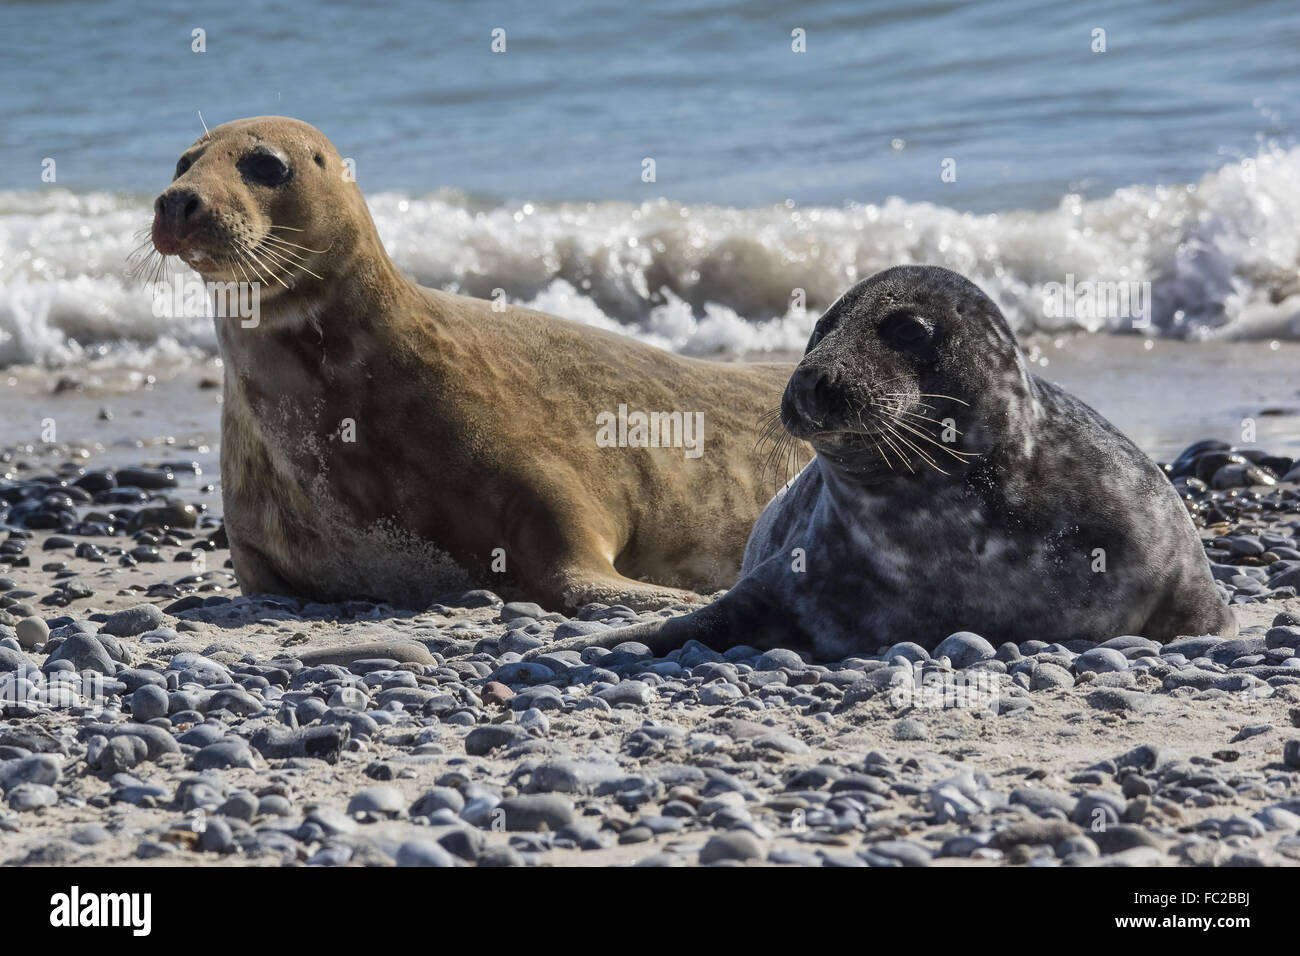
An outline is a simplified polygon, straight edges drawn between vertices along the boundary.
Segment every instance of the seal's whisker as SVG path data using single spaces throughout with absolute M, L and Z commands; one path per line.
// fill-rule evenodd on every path
M 937 440 L 932 436 L 921 430 L 899 419 L 895 418 L 893 422 L 919 438 L 939 448 L 960 461 L 966 462 L 967 460 L 980 457 L 980 453 L 970 452 L 964 452 L 953 449 L 946 444 Z
M 328 249 L 314 249 L 298 244 L 290 242 L 281 237 L 270 235 L 263 237 L 263 242 L 271 242 L 303 250 L 310 253 L 318 254 L 322 254 L 328 251 Z
M 283 252 L 264 246 L 259 246 L 260 250 L 274 261 L 277 261 L 289 269 L 297 268 L 318 279 L 323 278 L 308 268 L 303 262 L 295 262 L 286 258 Z
M 269 284 L 266 278 L 262 273 L 262 268 L 267 268 L 274 279 L 275 273 L 258 260 L 255 260 L 243 242 L 235 243 L 236 250 L 247 263 L 262 284 Z
M 290 256 L 301 261 L 307 261 L 305 256 L 301 253 L 291 248 L 280 246 L 269 242 L 269 237 L 256 245 L 255 248 L 262 249 L 274 249 L 284 255 Z
M 877 453 L 885 462 L 891 471 L 893 470 L 893 466 L 881 448 L 879 442 L 874 438 L 872 438 L 872 443 Z
M 130 277 L 148 285 L 155 285 L 166 276 L 170 269 L 168 258 L 150 247 L 147 251 L 141 247 L 128 256 L 126 274 Z
M 273 257 L 290 269 L 299 268 L 309 272 L 306 268 L 305 264 L 308 260 L 301 254 L 292 250 L 262 243 L 255 247 L 258 251 Z
M 754 446 L 755 453 L 761 456 L 759 479 L 764 482 L 779 479 L 778 487 L 786 485 L 802 468 L 808 459 L 800 442 L 785 429 L 780 406 L 773 410 L 760 415 L 758 421 L 759 433 Z
M 263 254 L 284 266 L 289 271 L 302 266 L 305 261 L 302 257 L 290 251 L 278 249 L 264 245 L 255 246 L 255 251 Z
M 249 256 L 244 248 L 242 243 L 234 243 L 235 250 L 243 261 L 247 263 L 249 267 L 257 278 L 257 281 L 266 284 L 266 280 L 261 271 Z
M 127 256 L 127 274 L 133 278 L 138 277 L 147 265 L 152 265 L 157 252 L 150 252 L 146 253 L 141 249 L 139 249 Z
M 281 284 L 284 288 L 288 289 L 289 287 L 271 265 L 267 263 L 267 270 L 273 279 Z M 250 256 L 255 261 L 260 263 L 261 259 L 256 254 L 256 252 L 248 248 L 246 243 L 241 243 L 246 254 Z
M 870 388 L 872 391 L 876 390 L 900 380 L 907 378 L 908 376 L 904 374 L 899 374 L 880 381 L 874 381 L 870 383 Z
M 952 426 L 948 426 L 944 421 L 932 418 L 904 409 L 902 410 L 895 410 L 892 414 L 907 416 L 907 417 L 947 427 L 952 427 L 953 432 L 958 435 L 962 435 L 964 433 Z
M 913 444 L 890 428 L 891 432 L 898 441 L 911 450 L 914 454 L 935 471 L 947 476 L 948 472 L 944 471 L 940 466 Z
M 306 230 L 301 228 L 286 226 L 288 225 L 272 224 L 268 228 L 275 229 L 281 229 L 298 232 L 305 232 Z
M 916 445 L 894 429 L 891 423 L 882 421 L 881 424 L 885 428 L 896 438 L 907 447 L 911 449 L 924 461 L 931 467 L 938 472 L 946 476 L 950 474 L 940 467 L 929 455 Z
M 955 434 L 962 436 L 963 432 L 948 424 L 943 421 L 927 417 L 906 409 L 884 406 L 876 402 L 872 402 L 872 407 L 887 415 L 893 420 L 900 424 L 906 424 L 900 416 L 905 416 L 922 421 L 929 422 L 947 428 L 951 427 Z M 933 441 L 933 437 L 915 428 L 908 429 Z M 973 453 L 959 453 L 963 454 L 975 454 Z
M 879 438 L 884 440 L 889 447 L 898 455 L 901 463 L 908 467 L 909 472 L 913 471 L 907 458 L 890 440 L 888 436 L 880 434 Z M 882 449 L 877 439 L 873 434 L 872 441 L 874 446 L 891 471 L 893 471 L 893 465 Z M 856 409 L 855 413 L 864 434 L 869 434 L 871 430 L 866 425 L 862 415 L 863 409 Z
M 969 403 L 961 399 L 948 395 L 929 393 L 882 393 L 887 397 L 896 397 L 909 398 L 914 397 L 943 399 L 953 401 L 969 407 Z
M 768 413 L 760 418 L 760 422 L 764 422 L 754 446 L 754 451 L 761 456 L 760 473 L 760 480 L 766 481 L 770 478 L 775 479 L 778 471 L 778 464 L 784 459 L 788 471 L 788 451 L 786 447 L 788 436 L 782 428 L 778 411 L 772 413 Z
M 866 425 L 862 415 L 862 410 L 859 409 L 854 411 L 858 419 L 859 424 L 862 429 L 862 436 L 869 437 L 877 454 L 885 463 L 891 472 L 893 469 L 893 464 L 880 446 L 879 441 L 870 435 L 870 430 Z
M 911 466 L 908 457 L 901 452 L 888 436 L 882 433 L 880 437 L 898 456 L 903 464 L 907 468 L 909 472 L 914 474 L 914 470 Z
M 233 264 L 237 266 L 244 277 L 245 284 L 252 285 L 253 284 L 244 265 L 240 260 L 232 260 Z

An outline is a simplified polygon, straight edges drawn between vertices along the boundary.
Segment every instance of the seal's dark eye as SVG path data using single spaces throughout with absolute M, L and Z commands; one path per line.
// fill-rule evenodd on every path
M 932 340 L 934 331 L 925 321 L 910 313 L 900 312 L 888 316 L 880 326 L 880 335 L 888 343 L 898 348 L 909 349 L 924 346 Z
M 290 178 L 291 169 L 282 157 L 271 151 L 259 149 L 245 156 L 239 163 L 239 169 L 245 180 L 252 184 L 272 187 L 281 185 Z
M 176 178 L 184 174 L 191 167 L 191 160 L 187 157 L 184 156 L 179 159 L 174 176 Z

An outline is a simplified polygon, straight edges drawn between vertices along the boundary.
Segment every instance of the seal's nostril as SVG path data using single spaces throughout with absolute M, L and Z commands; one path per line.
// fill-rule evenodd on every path
M 188 189 L 171 189 L 159 196 L 155 203 L 155 211 L 164 221 L 168 227 L 179 234 L 183 233 L 188 221 L 193 219 L 203 208 L 203 202 L 195 191 Z
M 833 375 L 823 370 L 803 368 L 796 371 L 790 384 L 790 396 L 794 406 L 801 416 L 813 422 L 819 422 L 824 418 L 832 398 Z
M 817 378 L 812 390 L 813 401 L 818 409 L 824 411 L 829 407 L 832 395 L 833 377 L 829 374 L 823 374 Z

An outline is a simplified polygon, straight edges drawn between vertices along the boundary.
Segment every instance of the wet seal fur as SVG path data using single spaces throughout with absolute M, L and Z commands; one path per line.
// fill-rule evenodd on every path
M 764 414 L 775 414 L 791 365 L 721 363 L 679 357 L 621 336 L 523 308 L 495 311 L 489 302 L 421 287 L 398 272 L 381 244 L 363 197 L 332 144 L 314 126 L 286 117 L 259 117 L 217 126 L 183 152 L 173 182 L 156 201 L 152 239 L 158 254 L 177 255 L 210 282 L 260 282 L 260 319 L 255 328 L 219 317 L 215 329 L 225 369 L 221 457 L 225 520 L 235 573 L 242 591 L 335 600 L 364 596 L 419 609 L 449 591 L 481 586 L 557 608 L 599 601 L 645 608 L 692 600 L 735 582 L 747 534 L 773 490 L 758 444 Z M 598 414 L 630 409 L 704 414 L 704 455 L 689 458 L 680 447 L 617 449 L 597 447 Z
M 823 315 L 784 394 L 781 419 L 789 432 L 812 443 L 817 457 L 767 507 L 749 538 L 740 582 L 716 602 L 689 615 L 559 643 L 566 649 L 640 641 L 660 654 L 693 639 L 720 651 L 737 644 L 798 649 L 827 661 L 875 651 L 894 642 L 913 641 L 929 649 L 959 630 L 975 631 L 993 642 L 1101 640 L 1139 634 L 1163 643 L 1182 635 L 1235 635 L 1237 622 L 1222 601 L 1190 515 L 1166 475 L 1130 441 L 1085 403 L 1030 373 L 1013 335 L 995 304 L 967 279 L 940 267 L 904 266 L 880 272 L 852 288 Z

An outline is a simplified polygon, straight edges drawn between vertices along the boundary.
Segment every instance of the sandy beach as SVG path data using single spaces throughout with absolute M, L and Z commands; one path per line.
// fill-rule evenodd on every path
M 4 486 L 11 527 L 0 580 L 0 790 L 0 860 L 10 864 L 614 865 L 775 864 L 836 865 L 1287 865 L 1300 861 L 1300 658 L 1300 599 L 1274 583 L 1300 576 L 1286 546 L 1300 527 L 1300 493 L 1294 483 L 1200 494 L 1202 532 L 1243 631 L 1235 641 L 1197 637 L 1164 647 L 1126 637 L 1096 648 L 1037 641 L 997 648 L 968 638 L 928 653 L 906 642 L 860 658 L 814 664 L 789 651 L 716 653 L 694 644 L 657 660 L 635 645 L 520 661 L 521 654 L 553 639 L 647 618 L 624 608 L 591 605 L 570 616 L 479 591 L 450 596 L 419 612 L 356 601 L 337 606 L 238 594 L 222 545 L 216 456 L 219 366 L 139 375 L 13 373 L 0 402 L 57 423 L 59 441 L 40 443 L 39 426 L 7 414 Z M 22 510 L 39 484 L 83 523 L 106 520 L 113 533 L 67 533 Z M 1251 412 L 1246 388 L 1216 419 L 1185 413 L 1149 443 L 1158 450 Z M 1284 453 L 1291 416 L 1273 415 L 1275 448 Z M 1070 376 L 1069 352 L 1049 366 Z M 1117 361 L 1141 362 L 1140 343 Z M 67 684 L 91 697 L 56 697 Z M 126 481 L 159 486 L 133 493 Z

